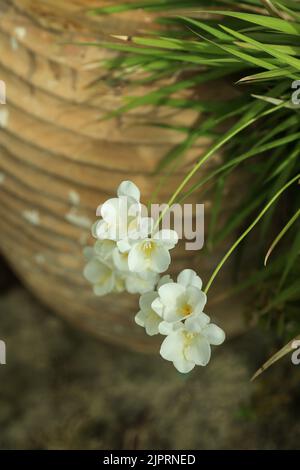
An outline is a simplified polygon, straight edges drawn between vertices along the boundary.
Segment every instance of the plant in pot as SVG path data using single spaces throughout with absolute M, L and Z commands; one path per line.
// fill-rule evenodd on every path
M 95 296 L 82 274 L 85 263 L 83 248 L 93 240 L 89 231 L 95 218 L 96 207 L 114 194 L 121 181 L 131 180 L 141 189 L 143 201 L 147 202 L 159 184 L 163 170 L 156 172 L 159 162 L 180 142 L 181 134 L 160 126 L 161 120 L 180 128 L 192 124 L 199 110 L 185 109 L 179 113 L 168 105 L 158 110 L 146 106 L 125 115 L 103 120 L 108 112 L 118 109 L 132 90 L 131 83 L 120 81 L 106 65 L 108 60 L 121 60 L 123 56 L 105 48 L 83 47 L 82 43 L 101 43 L 112 34 L 134 34 L 147 28 L 159 29 L 154 22 L 154 15 L 142 10 L 106 16 L 91 15 L 90 10 L 98 5 L 110 5 L 108 1 L 82 0 L 64 3 L 53 0 L 37 3 L 31 0 L 8 0 L 1 3 L 0 30 L 0 76 L 7 86 L 6 104 L 0 107 L 0 133 L 1 251 L 20 278 L 40 300 L 80 328 L 108 341 L 124 345 L 135 350 L 150 352 L 157 351 L 158 345 L 134 323 L 133 316 L 138 307 L 138 297 L 124 293 L 102 297 Z M 210 145 L 212 135 L 208 133 L 196 141 L 186 153 L 184 168 L 176 171 L 169 177 L 166 185 L 160 185 L 158 201 L 167 201 L 197 157 Z M 196 267 L 198 261 L 193 254 L 177 246 L 173 255 L 172 270 L 177 273 L 188 267 Z M 155 90 L 156 84 L 146 81 L 133 85 L 135 92 L 143 96 Z M 200 253 L 203 277 L 208 276 L 213 264 L 210 258 Z M 227 333 L 239 330 L 242 322 L 224 321 Z M 169 85 L 177 79 L 161 78 L 161 84 Z M 210 166 L 215 167 L 221 157 L 216 154 Z M 203 202 L 210 205 L 213 195 L 208 193 Z M 209 93 L 208 88 L 199 87 L 199 95 Z M 228 194 L 228 207 L 234 199 Z M 195 194 L 190 200 L 194 202 L 198 200 Z M 222 313 L 221 303 L 217 310 Z
M 153 125 L 181 133 L 183 139 L 158 163 L 157 172 L 168 169 L 161 179 L 162 185 L 167 184 L 168 178 L 185 163 L 185 155 L 200 138 L 210 136 L 212 144 L 196 161 L 167 201 L 169 207 L 196 193 L 199 199 L 213 186 L 215 196 L 207 239 L 208 247 L 212 253 L 231 234 L 236 233 L 236 238 L 216 265 L 203 290 L 207 293 L 227 260 L 235 253 L 239 266 L 249 254 L 253 262 L 232 291 L 226 291 L 225 296 L 238 293 L 249 287 L 255 300 L 251 302 L 252 317 L 273 330 L 281 339 L 290 341 L 258 371 L 257 375 L 281 357 L 297 348 L 300 324 L 297 303 L 299 296 L 299 200 L 299 166 L 300 50 L 297 44 L 300 33 L 300 8 L 298 2 L 244 1 L 240 3 L 219 1 L 211 2 L 163 0 L 149 2 L 123 3 L 93 10 L 93 14 L 101 16 L 134 9 L 161 12 L 164 16 L 158 19 L 159 29 L 135 36 L 113 34 L 114 39 L 98 45 L 127 54 L 120 60 L 114 58 L 106 64 L 118 80 L 137 84 L 145 82 L 154 84 L 154 90 L 143 96 L 130 96 L 120 108 L 108 114 L 107 118 L 123 115 L 144 106 L 160 109 L 167 106 L 179 112 L 188 109 L 200 112 L 191 125 L 179 126 L 162 121 Z M 238 206 L 220 227 L 221 214 L 227 204 L 226 191 L 233 175 L 242 171 L 249 177 L 244 191 L 236 191 Z M 198 95 L 199 85 L 206 84 L 216 87 L 216 79 L 230 82 L 236 91 L 225 103 L 221 100 L 213 102 Z M 215 168 L 207 168 L 216 153 L 222 148 L 222 159 Z M 255 228 L 256 236 L 247 240 Z M 176 82 L 167 83 L 175 77 Z M 161 84 L 162 76 L 166 83 Z
M 250 306 L 256 317 L 290 340 L 296 336 L 299 326 L 296 303 L 298 294 L 298 220 L 299 120 L 296 99 L 299 64 L 299 7 L 295 1 L 285 0 L 278 6 L 269 1 L 222 2 L 155 0 L 150 2 L 104 3 L 95 9 L 97 2 L 80 2 L 57 8 L 57 2 L 48 2 L 39 12 L 30 0 L 11 1 L 0 26 L 2 36 L 10 46 L 5 53 L 19 60 L 10 61 L 10 70 L 2 66 L 1 70 L 17 91 L 8 101 L 12 108 L 3 123 L 1 162 L 5 179 L 1 187 L 4 197 L 3 211 L 6 225 L 1 234 L 2 249 L 21 276 L 40 298 L 82 327 L 108 339 L 142 350 L 157 350 L 157 344 L 132 325 L 137 299 L 125 294 L 96 297 L 81 277 L 82 263 L 77 255 L 86 242 L 97 204 L 111 197 L 122 180 L 131 180 L 141 188 L 145 201 L 158 199 L 169 204 L 186 201 L 203 202 L 211 208 L 206 240 L 207 251 L 191 257 L 179 248 L 171 266 L 176 271 L 191 267 L 204 279 L 211 313 L 222 314 L 221 324 L 227 333 L 239 330 L 243 319 L 240 305 L 228 296 L 250 287 L 250 296 L 256 300 Z M 237 267 L 245 262 L 247 268 L 233 288 L 229 286 L 229 256 Z M 279 255 L 269 257 L 266 269 L 261 263 L 270 245 Z M 255 227 L 254 247 L 247 243 L 248 235 Z M 79 21 L 81 7 L 88 11 L 84 21 Z M 30 97 L 30 108 L 24 99 L 25 89 Z M 43 29 L 43 40 L 37 42 Z M 232 315 L 224 315 L 225 307 Z M 284 351 L 291 350 L 291 341 Z

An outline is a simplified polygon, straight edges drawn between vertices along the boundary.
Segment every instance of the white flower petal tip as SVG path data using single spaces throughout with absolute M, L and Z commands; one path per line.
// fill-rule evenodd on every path
M 122 239 L 124 240 L 120 240 L 117 242 L 117 246 L 120 252 L 123 253 L 128 253 L 131 247 L 130 241 L 127 239 Z
M 158 280 L 158 275 L 154 273 L 141 273 L 139 274 L 129 272 L 125 274 L 125 284 L 127 292 L 134 294 L 144 294 L 150 291 L 153 291 Z
M 140 304 L 140 310 L 135 317 L 135 321 L 139 326 L 144 327 L 146 332 L 149 336 L 153 336 L 159 333 L 159 324 L 161 323 L 161 319 L 151 307 L 153 301 L 156 297 L 158 293 L 154 292 L 148 292 L 141 296 L 139 304 Z
M 119 186 L 117 192 L 118 197 L 130 197 L 137 201 L 138 203 L 140 200 L 140 191 L 139 189 L 133 182 L 129 181 L 123 181 Z
M 226 338 L 225 332 L 219 327 L 217 325 L 209 323 L 205 328 L 204 327 L 203 333 L 207 338 L 210 344 L 215 345 L 219 345 L 223 344 Z
M 191 286 L 195 287 L 201 290 L 202 288 L 202 281 L 201 279 L 194 270 L 190 269 L 185 269 L 178 275 L 177 280 L 178 283 L 186 287 Z

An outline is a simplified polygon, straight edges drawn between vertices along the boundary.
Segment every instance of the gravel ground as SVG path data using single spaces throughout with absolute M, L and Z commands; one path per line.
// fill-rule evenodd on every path
M 39 304 L 17 281 L 2 260 L 0 270 L 0 338 L 7 343 L 7 364 L 0 366 L 0 448 L 5 449 L 243 449 L 300 449 L 300 392 L 299 383 L 300 371 L 287 358 L 253 384 L 249 382 L 251 375 L 271 351 L 271 339 L 260 331 L 251 331 L 241 338 L 229 341 L 216 351 L 208 368 L 198 370 L 187 376 L 179 375 L 170 365 L 159 358 L 132 353 L 100 342 L 76 330 Z

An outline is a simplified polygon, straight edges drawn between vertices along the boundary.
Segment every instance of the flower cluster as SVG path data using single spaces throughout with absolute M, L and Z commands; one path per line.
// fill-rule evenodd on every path
M 97 239 L 93 247 L 87 247 L 84 253 L 87 259 L 87 263 L 84 269 L 84 276 L 93 285 L 94 293 L 99 296 L 126 291 L 133 294 L 141 294 L 139 304 L 140 310 L 135 317 L 135 323 L 145 328 L 146 333 L 151 336 L 160 334 L 165 336 L 160 349 L 161 356 L 172 363 L 179 372 L 184 373 L 190 372 L 196 365 L 204 366 L 208 364 L 211 354 L 211 345 L 221 345 L 225 339 L 225 332 L 216 325 L 210 322 L 210 318 L 203 312 L 206 301 L 206 295 L 202 290 L 202 281 L 192 269 L 182 270 L 175 283 L 169 275 L 159 276 L 169 268 L 171 260 L 170 251 L 178 242 L 177 232 L 170 230 L 156 231 L 153 219 L 143 216 L 143 207 L 140 202 L 140 191 L 131 181 L 124 181 L 119 186 L 116 198 L 109 199 L 100 208 L 100 219 L 92 226 L 92 234 Z
M 159 275 L 168 269 L 171 259 L 169 251 L 174 248 L 178 241 L 177 232 L 170 230 L 163 230 L 155 232 L 153 219 L 143 216 L 143 207 L 140 202 L 140 192 L 136 185 L 129 181 L 125 181 L 120 184 L 117 193 L 117 197 L 109 199 L 101 206 L 100 212 L 101 218 L 95 222 L 92 228 L 92 234 L 97 240 L 92 248 L 86 248 L 84 253 L 88 261 L 84 270 L 84 277 L 93 284 L 94 293 L 101 296 L 109 293 L 126 291 L 132 294 L 138 293 L 143 294 L 154 289 L 159 279 Z
M 206 296 L 202 290 L 202 281 L 193 270 L 185 269 L 178 275 L 177 282 L 173 282 L 169 276 L 162 277 L 157 286 L 157 291 L 147 292 L 140 297 L 140 310 L 135 317 L 136 323 L 145 328 L 147 334 L 151 335 L 161 334 L 166 336 L 160 348 L 160 353 L 163 358 L 172 362 L 176 369 L 183 374 L 189 372 L 197 365 L 204 366 L 208 364 L 211 354 L 211 345 L 221 345 L 225 339 L 225 332 L 216 325 L 210 322 L 210 318 L 203 311 L 206 301 Z

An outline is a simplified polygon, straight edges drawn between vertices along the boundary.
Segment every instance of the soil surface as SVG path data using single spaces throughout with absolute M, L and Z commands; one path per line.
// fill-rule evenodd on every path
M 234 449 L 300 449 L 300 368 L 293 366 L 287 357 L 252 384 L 249 380 L 252 374 L 276 346 L 269 333 L 259 330 L 252 330 L 242 337 L 229 341 L 222 347 L 215 349 L 211 363 L 205 368 L 198 368 L 188 376 L 182 376 L 157 355 L 152 357 L 126 351 L 100 342 L 73 328 L 37 302 L 18 282 L 2 260 L 0 266 L 0 339 L 5 340 L 7 349 L 7 364 L 0 367 L 0 448 L 5 449 Z

